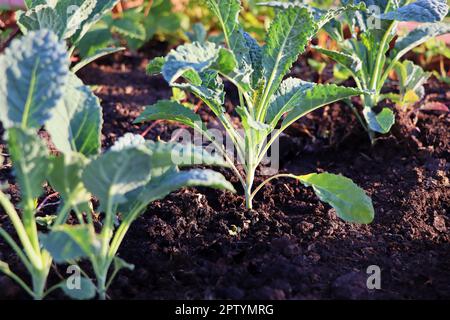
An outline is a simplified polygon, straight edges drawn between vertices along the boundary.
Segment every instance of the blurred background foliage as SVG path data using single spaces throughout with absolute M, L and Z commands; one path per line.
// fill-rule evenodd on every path
M 202 0 L 122 0 L 113 11 L 94 26 L 79 45 L 79 54 L 84 57 L 89 56 L 98 49 L 113 45 L 120 46 L 127 46 L 130 50 L 135 51 L 151 41 L 165 42 L 171 45 L 187 41 L 206 41 L 221 42 L 221 35 L 216 18 L 211 14 Z M 415 50 L 413 59 L 427 70 L 433 71 L 435 76 L 444 81 L 449 82 L 450 56 L 450 35 L 439 40 L 433 39 Z M 243 10 L 240 18 L 244 25 L 246 31 L 250 32 L 256 39 L 263 42 L 265 32 L 274 16 L 273 9 L 256 5 L 263 0 L 242 0 Z M 3 7 L 0 11 L 0 49 L 4 48 L 12 37 L 18 33 L 17 28 L 14 24 L 14 13 Z M 320 74 L 330 61 L 313 51 L 307 61 L 311 68 Z M 314 41 L 321 46 L 331 49 L 336 48 L 336 43 L 322 31 Z M 328 8 L 336 4 L 340 0 L 305 0 L 315 7 Z M 336 81 L 343 81 L 349 76 L 335 66 L 333 73 Z M 450 24 L 450 16 L 447 20 Z

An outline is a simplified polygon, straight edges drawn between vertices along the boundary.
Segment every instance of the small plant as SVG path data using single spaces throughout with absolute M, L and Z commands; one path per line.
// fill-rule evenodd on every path
M 13 165 L 13 170 L 21 191 L 21 199 L 20 204 L 21 216 L 4 192 L 0 191 L 0 203 L 15 229 L 20 242 L 16 242 L 3 228 L 0 228 L 0 234 L 16 253 L 30 274 L 32 282 L 31 286 L 27 284 L 12 271 L 6 263 L 0 262 L 0 270 L 12 278 L 35 299 L 41 299 L 45 296 L 46 282 L 51 266 L 52 259 L 48 252 L 42 249 L 36 223 L 37 210 L 36 205 L 37 199 L 42 193 L 42 186 L 50 170 L 50 162 L 47 148 L 37 135 L 37 131 L 51 116 L 50 110 L 55 109 L 62 97 L 64 88 L 69 76 L 69 61 L 64 43 L 58 41 L 56 34 L 47 31 L 31 32 L 21 39 L 13 41 L 10 46 L 0 58 L 0 73 L 4 75 L 0 81 L 0 119 L 5 130 L 5 139 L 8 143 L 9 152 Z M 58 209 L 57 216 L 65 216 L 71 208 L 65 205 Z M 62 222 L 58 220 L 55 225 Z
M 6 194 L 0 190 L 0 203 L 17 233 L 18 243 L 1 227 L 0 234 L 15 252 L 30 274 L 32 282 L 30 286 L 0 260 L 0 271 L 11 277 L 35 299 L 42 299 L 49 293 L 59 288 L 72 298 L 83 299 L 93 298 L 97 292 L 101 298 L 106 298 L 106 290 L 120 269 L 131 266 L 117 257 L 117 252 L 132 222 L 142 213 L 149 202 L 163 198 L 172 191 L 187 186 L 208 186 L 220 189 L 234 190 L 231 184 L 219 173 L 209 170 L 178 170 L 194 163 L 204 163 L 223 166 L 223 160 L 206 154 L 200 149 L 170 144 L 147 142 L 129 135 L 121 139 L 107 152 L 100 154 L 101 146 L 102 112 L 98 98 L 69 69 L 69 59 L 65 45 L 53 32 L 47 30 L 31 31 L 23 38 L 14 40 L 0 59 L 0 72 L 6 76 L 0 80 L 0 119 L 3 125 L 15 176 L 21 190 L 20 215 Z M 69 288 L 64 280 L 48 289 L 46 285 L 52 262 L 76 264 L 79 259 L 86 257 L 91 260 L 97 281 L 95 286 L 86 274 L 80 280 L 81 288 Z M 62 199 L 56 214 L 38 219 L 39 209 L 36 201 L 43 194 L 42 186 L 47 181 Z M 44 126 L 60 155 L 49 155 L 47 145 L 39 138 L 37 131 Z M 93 194 L 100 200 L 100 208 L 95 213 L 91 202 Z M 44 223 L 51 231 L 46 234 L 38 234 L 38 223 Z M 66 221 L 72 212 L 80 225 L 67 225 Z M 93 222 L 101 223 L 101 233 L 97 235 Z M 115 267 L 112 276 L 107 278 L 112 263 Z
M 86 195 L 92 193 L 100 202 L 99 213 L 103 213 L 100 232 L 96 233 L 94 213 L 89 206 L 74 206 L 80 225 L 65 225 L 53 227 L 50 233 L 42 236 L 43 245 L 52 255 L 57 263 L 71 263 L 82 258 L 87 258 L 91 262 L 96 278 L 96 289 L 90 280 L 85 280 L 85 286 L 90 289 L 86 292 L 98 292 L 100 299 L 105 299 L 108 288 L 119 271 L 124 268 L 133 269 L 133 266 L 125 262 L 117 256 L 118 250 L 132 223 L 143 213 L 150 202 L 161 199 L 173 191 L 187 186 L 203 186 L 234 191 L 233 187 L 221 174 L 211 170 L 201 170 L 197 169 L 180 171 L 179 167 L 191 166 L 201 160 L 210 165 L 223 165 L 222 158 L 206 157 L 202 149 L 160 142 L 145 142 L 142 137 L 129 134 L 120 139 L 110 150 L 88 162 L 70 161 L 77 166 L 73 167 L 79 174 L 68 172 L 68 177 L 77 177 L 77 179 L 67 182 L 80 184 L 80 193 Z M 178 166 L 174 164 L 174 151 L 182 153 Z M 65 173 L 60 169 L 54 177 L 61 180 Z M 93 298 L 90 295 L 82 298 Z M 65 159 L 59 159 L 60 164 Z M 61 168 L 68 167 L 64 164 Z
M 17 15 L 17 22 L 22 32 L 26 34 L 31 31 L 35 31 L 43 29 L 50 30 L 56 34 L 60 40 L 64 40 L 67 42 L 69 55 L 72 55 L 91 28 L 104 16 L 113 9 L 120 0 L 60 0 L 56 1 L 52 0 L 25 0 L 27 11 L 19 11 Z M 104 56 L 123 50 L 124 48 L 105 47 L 109 44 L 104 46 L 96 46 L 94 50 L 89 51 L 89 55 L 83 56 L 83 59 L 74 66 L 72 71 L 76 72 L 90 63 Z
M 358 11 L 351 11 L 344 14 L 344 21 L 334 20 L 326 25 L 325 29 L 329 34 L 342 48 L 341 52 L 317 47 L 315 49 L 333 59 L 348 70 L 359 88 L 367 92 L 362 96 L 364 120 L 362 124 L 368 133 L 373 144 L 377 133 L 388 133 L 395 122 L 395 116 L 391 109 L 380 105 L 384 97 L 381 92 L 391 72 L 394 71 L 400 60 L 409 51 L 436 36 L 450 32 L 450 25 L 446 23 L 439 23 L 446 15 L 448 11 L 446 0 L 437 0 L 399 1 L 389 0 L 383 1 L 355 0 L 354 4 L 365 4 L 366 8 Z M 394 47 L 390 48 L 391 43 L 397 35 L 399 21 L 416 21 L 424 24 L 395 40 Z M 281 8 L 303 7 L 307 6 L 301 2 L 296 1 L 291 3 L 279 2 L 272 2 L 268 5 Z M 347 40 L 344 33 L 344 25 L 349 26 L 352 37 Z M 315 14 L 322 14 L 322 10 L 311 7 L 307 7 Z M 342 8 L 352 1 L 342 1 Z M 412 73 L 416 68 L 408 68 Z M 411 73 L 406 77 L 413 77 Z
M 242 173 L 224 147 L 215 141 L 197 113 L 174 101 L 160 101 L 146 109 L 135 122 L 163 119 L 177 121 L 200 132 L 215 145 L 225 158 L 242 184 L 245 194 L 247 208 L 251 208 L 254 197 L 263 186 L 273 179 L 283 177 L 295 178 L 307 186 L 312 186 L 319 198 L 333 206 L 339 217 L 352 222 L 368 223 L 372 221 L 374 213 L 370 198 L 350 180 L 342 176 L 326 173 L 297 176 L 290 174 L 279 174 L 267 179 L 260 185 L 253 189 L 256 170 L 272 145 L 283 131 L 297 120 L 312 111 L 333 102 L 356 95 L 364 94 L 364 90 L 333 85 L 320 85 L 293 78 L 282 79 L 319 28 L 341 11 L 331 11 L 315 19 L 306 8 L 290 8 L 277 14 L 267 34 L 265 46 L 261 47 L 250 35 L 243 31 L 238 21 L 240 6 L 240 0 L 229 0 L 225 1 L 207 0 L 208 4 L 220 22 L 225 38 L 226 48 L 210 42 L 185 44 L 172 51 L 164 58 L 157 58 L 148 65 L 148 72 L 152 74 L 161 73 L 170 85 L 192 93 L 203 101 L 219 119 L 233 143 L 242 166 Z M 240 118 L 244 134 L 241 135 L 224 109 L 225 94 L 223 88 L 222 77 L 234 84 L 238 90 L 239 104 L 235 109 Z M 276 129 L 280 121 L 280 129 Z M 353 10 L 352 6 L 345 9 Z

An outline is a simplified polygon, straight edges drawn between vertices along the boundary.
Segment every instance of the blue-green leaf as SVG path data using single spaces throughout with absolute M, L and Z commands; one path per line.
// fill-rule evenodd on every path
M 316 25 L 311 15 L 306 8 L 290 8 L 277 14 L 269 30 L 266 40 L 266 44 L 263 50 L 262 64 L 264 69 L 263 73 L 266 85 L 263 96 L 263 102 L 270 98 L 277 89 L 284 76 L 298 57 L 304 50 L 306 45 L 315 33 L 316 29 Z
M 373 109 L 369 107 L 364 107 L 363 112 L 364 116 L 371 130 L 383 134 L 388 133 L 395 122 L 395 116 L 392 110 L 388 108 L 383 108 L 381 112 L 377 114 L 373 111 Z
M 82 180 L 87 189 L 93 194 L 98 197 L 104 210 L 115 205 L 126 201 L 125 194 L 143 185 L 149 181 L 152 169 L 149 154 L 142 145 L 118 151 L 108 151 L 90 162 L 83 172 Z
M 64 44 L 58 41 L 57 37 L 51 32 L 45 30 L 36 32 L 31 32 L 22 38 L 14 40 L 10 46 L 0 58 L 0 73 L 2 77 L 0 81 L 0 118 L 6 128 L 16 124 L 32 128 L 39 128 L 50 118 L 52 110 L 57 106 L 62 96 L 69 73 L 69 61 Z
M 101 146 L 101 131 L 103 122 L 102 111 L 99 100 L 92 92 L 88 86 L 83 85 L 80 79 L 71 73 L 68 83 L 65 88 L 65 93 L 64 97 L 53 112 L 52 116 L 45 124 L 46 130 L 50 133 L 53 142 L 59 151 L 66 153 L 74 151 L 82 154 L 86 156 L 95 155 L 99 153 Z
M 389 20 L 404 21 L 429 22 L 437 22 L 442 20 L 447 15 L 448 11 L 448 6 L 446 0 L 419 0 L 397 9 L 380 15 L 381 19 Z
M 95 233 L 92 226 L 86 225 L 61 225 L 53 228 L 49 234 L 40 234 L 40 240 L 43 246 L 51 255 L 56 263 L 63 263 L 68 261 L 87 257 L 94 256 L 99 252 L 101 245 L 100 241 Z
M 371 200 L 362 189 L 357 186 L 353 181 L 345 177 L 328 173 L 314 174 L 299 176 L 298 179 L 307 186 L 312 186 L 317 196 L 323 201 L 331 205 L 336 210 L 336 214 L 342 219 L 348 222 L 367 224 L 372 222 L 374 218 L 374 208 Z

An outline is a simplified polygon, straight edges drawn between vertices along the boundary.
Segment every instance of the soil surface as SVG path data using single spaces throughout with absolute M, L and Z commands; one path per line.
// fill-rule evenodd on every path
M 379 139 L 373 147 L 350 109 L 344 105 L 337 103 L 308 115 L 290 128 L 281 139 L 281 170 L 298 174 L 327 171 L 342 174 L 352 179 L 372 197 L 376 213 L 375 221 L 367 226 L 348 224 L 337 218 L 332 208 L 319 201 L 312 190 L 292 180 L 283 179 L 271 182 L 256 198 L 254 211 L 244 210 L 244 200 L 236 178 L 226 171 L 221 171 L 236 185 L 237 195 L 203 188 L 182 190 L 152 204 L 144 215 L 135 222 L 120 250 L 120 257 L 137 266 L 135 272 L 122 271 L 112 286 L 108 296 L 113 299 L 389 299 L 450 299 L 450 252 L 449 113 L 444 110 L 450 106 L 450 88 L 432 79 L 426 84 L 426 98 L 408 110 L 397 109 L 397 123 L 390 134 Z M 145 66 L 149 59 L 167 53 L 166 45 L 153 43 L 139 53 L 121 53 L 98 61 L 78 74 L 86 83 L 95 86 L 95 93 L 101 98 L 105 120 L 103 141 L 105 148 L 126 132 L 145 133 L 146 138 L 167 140 L 178 126 L 164 122 L 136 125 L 131 124 L 146 105 L 171 96 L 171 90 L 160 77 L 150 77 L 145 74 Z M 310 70 L 303 57 L 293 69 L 293 75 L 306 80 L 325 81 L 331 77 L 332 65 L 328 66 L 321 77 Z M 27 298 L 25 294 L 9 279 L 0 275 L 0 299 Z M 371 264 L 381 268 L 381 290 L 368 290 L 366 270 Z M 24 271 L 6 244 L 0 241 L 0 259 L 8 262 L 14 270 L 25 277 Z M 10 169 L 5 161 L 0 178 L 12 183 L 9 192 L 16 201 L 19 197 Z M 0 213 L 0 225 L 13 232 L 5 216 Z M 200 105 L 200 113 L 205 120 L 211 118 L 206 108 Z M 45 210 L 51 213 L 52 206 L 58 199 L 51 198 Z M 61 298 L 62 294 L 54 293 L 49 298 Z M 231 100 L 236 99 L 229 87 Z M 227 101 L 227 108 L 231 111 L 231 103 Z M 49 283 L 57 281 L 53 275 Z M 64 275 L 63 267 L 58 270 Z

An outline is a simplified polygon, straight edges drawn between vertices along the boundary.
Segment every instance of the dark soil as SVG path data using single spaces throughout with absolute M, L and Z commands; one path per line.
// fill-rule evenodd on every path
M 111 299 L 401 299 L 450 299 L 450 292 L 449 129 L 450 115 L 443 111 L 423 111 L 418 108 L 436 102 L 450 107 L 450 89 L 433 79 L 426 85 L 426 98 L 410 111 L 397 110 L 397 123 L 391 134 L 379 139 L 373 148 L 352 112 L 342 104 L 336 104 L 315 112 L 291 127 L 281 141 L 281 170 L 298 174 L 325 171 L 342 174 L 354 180 L 372 197 L 376 213 L 375 221 L 367 226 L 348 224 L 336 217 L 332 209 L 318 200 L 311 190 L 292 180 L 275 180 L 258 195 L 253 211 L 244 210 L 244 196 L 201 188 L 180 191 L 152 204 L 146 213 L 133 225 L 120 251 L 120 257 L 137 266 L 135 272 L 122 271 L 109 292 Z M 144 107 L 172 94 L 162 78 L 146 76 L 144 69 L 148 59 L 166 52 L 166 48 L 160 45 L 156 48 L 136 54 L 117 54 L 94 64 L 79 74 L 86 83 L 97 86 L 95 91 L 102 100 L 105 121 L 103 145 L 108 146 L 126 131 L 141 133 L 148 129 L 147 139 L 168 139 L 177 125 L 161 122 L 150 126 L 131 124 Z M 0 298 L 26 298 L 19 288 L 4 276 L 0 276 Z M 367 270 L 372 264 L 381 267 L 381 290 L 367 290 Z M 307 80 L 317 80 L 318 75 L 308 69 L 303 59 L 297 63 L 293 74 Z M 22 270 L 8 247 L 0 241 L 0 259 L 9 262 L 12 268 Z M 13 183 L 10 170 L 3 167 L 1 177 Z M 230 173 L 223 171 L 240 192 L 237 181 Z M 14 185 L 9 189 L 14 199 L 19 198 Z M 12 230 L 0 213 L 0 224 Z M 210 118 L 205 107 L 199 110 L 204 118 Z M 328 66 L 323 77 L 331 74 Z M 230 230 L 239 230 L 232 236 Z

